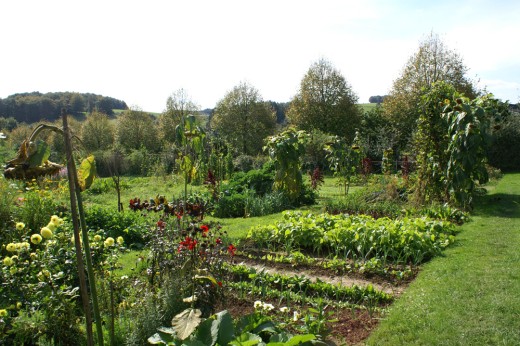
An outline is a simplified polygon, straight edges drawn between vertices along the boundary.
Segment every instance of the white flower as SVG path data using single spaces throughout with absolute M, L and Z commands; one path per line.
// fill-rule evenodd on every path
M 269 311 L 270 311 L 274 309 L 274 306 L 271 304 L 264 303 L 263 308 L 264 310 Z
M 257 309 L 262 307 L 263 305 L 264 304 L 260 301 L 255 301 L 254 304 L 254 308 Z
M 282 306 L 279 310 L 281 311 L 279 312 L 285 313 L 289 312 L 289 308 L 285 306 L 283 308 Z
M 296 322 L 297 322 L 300 316 L 300 314 L 296 311 L 294 311 L 293 314 L 293 321 Z

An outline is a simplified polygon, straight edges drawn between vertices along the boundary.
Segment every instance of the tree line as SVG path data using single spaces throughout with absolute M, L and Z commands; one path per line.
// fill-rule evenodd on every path
M 66 109 L 70 113 L 76 115 L 98 111 L 106 114 L 112 117 L 114 108 L 123 110 L 128 108 L 125 102 L 114 98 L 90 93 L 56 92 L 47 93 L 43 94 L 39 92 L 31 92 L 29 93 L 20 93 L 11 95 L 4 99 L 0 99 L 0 117 L 7 118 L 12 118 L 18 122 L 32 123 L 46 120 L 53 121 L 59 117 L 62 109 Z
M 171 171 L 176 170 L 179 146 L 177 129 L 189 115 L 196 115 L 199 126 L 205 131 L 206 167 L 197 168 L 202 177 L 204 170 L 219 160 L 226 160 L 225 166 L 246 169 L 261 165 L 265 160 L 266 139 L 288 127 L 295 127 L 310 134 L 304 160 L 305 169 L 311 170 L 317 167 L 323 170 L 329 169 L 324 147 L 339 137 L 345 143 L 353 143 L 355 137 L 363 156 L 381 162 L 385 153 L 391 152 L 395 161 L 405 156 L 413 162 L 419 155 L 417 149 L 420 138 L 428 135 L 430 129 L 417 126 L 424 122 L 424 113 L 439 118 L 441 113 L 432 113 L 425 107 L 425 98 L 428 94 L 428 105 L 446 100 L 431 100 L 431 92 L 439 82 L 447 83 L 452 94 L 472 100 L 485 94 L 467 75 L 468 69 L 459 55 L 444 44 L 437 35 L 431 34 L 419 43 L 418 50 L 406 62 L 401 74 L 396 78 L 388 95 L 373 97 L 375 101 L 385 101 L 366 113 L 358 104 L 358 97 L 347 80 L 329 60 L 321 59 L 311 64 L 293 98 L 287 104 L 263 100 L 259 90 L 249 83 L 241 82 L 224 95 L 212 109 L 201 110 L 186 90 L 181 89 L 171 94 L 166 101 L 166 110 L 157 116 L 136 108 L 128 109 L 124 102 L 91 94 L 64 93 L 46 94 L 35 93 L 14 95 L 0 102 L 1 106 L 23 99 L 49 99 L 59 94 L 61 102 L 73 114 L 83 110 L 87 113 L 85 120 L 72 124 L 87 150 L 100 153 L 117 149 L 128 162 L 127 170 L 133 174 L 149 174 L 153 170 Z M 515 112 L 510 116 L 499 119 L 489 119 L 489 134 L 493 140 L 488 161 L 499 167 L 509 169 L 520 168 L 520 160 L 507 154 L 517 152 L 502 146 L 513 145 L 520 149 L 516 134 L 520 134 L 519 118 Z M 13 129 L 14 123 L 0 110 L 4 120 L 0 127 L 6 129 L 13 144 L 27 132 L 22 125 Z M 110 116 L 112 111 L 103 107 L 110 103 L 110 107 L 126 109 L 114 120 Z M 56 142 L 53 150 L 58 156 L 60 144 Z M 440 145 L 441 141 L 431 144 Z

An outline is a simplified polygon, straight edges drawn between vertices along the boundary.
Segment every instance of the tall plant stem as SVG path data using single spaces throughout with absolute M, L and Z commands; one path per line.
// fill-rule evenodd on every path
M 97 334 L 98 342 L 99 345 L 103 345 L 103 332 L 96 290 L 96 283 L 92 265 L 92 261 L 87 229 L 86 226 L 85 217 L 82 200 L 81 191 L 77 177 L 77 170 L 72 155 L 71 136 L 67 121 L 67 116 L 63 110 L 62 112 L 63 124 L 63 130 L 65 134 L 65 143 L 67 154 L 67 160 L 69 180 L 69 185 L 72 205 L 73 194 L 76 197 L 74 205 L 77 203 L 77 212 L 72 213 L 77 217 L 79 212 L 79 222 L 81 229 L 87 267 L 87 272 L 90 290 L 92 297 L 92 302 Z M 79 232 L 78 221 L 76 218 L 75 235 L 78 233 L 77 241 L 79 241 Z
M 92 346 L 93 344 L 92 318 L 90 309 L 89 298 L 85 275 L 85 271 L 82 253 L 79 231 L 80 230 L 74 181 L 75 181 L 72 167 L 74 164 L 72 156 L 72 151 L 68 128 L 66 114 L 62 113 L 63 124 L 65 144 L 67 160 L 67 171 L 69 184 L 70 200 L 70 205 L 73 225 L 78 275 L 79 276 L 81 297 L 86 320 L 87 345 Z

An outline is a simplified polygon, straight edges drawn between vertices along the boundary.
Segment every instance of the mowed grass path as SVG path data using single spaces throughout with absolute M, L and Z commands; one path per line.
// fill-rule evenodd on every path
M 520 345 L 520 174 L 508 174 L 497 185 L 490 188 L 489 194 L 478 199 L 471 221 L 462 227 L 462 232 L 457 236 L 458 242 L 445 252 L 445 256 L 435 259 L 424 266 L 423 270 L 402 296 L 391 308 L 387 316 L 367 341 L 368 345 Z

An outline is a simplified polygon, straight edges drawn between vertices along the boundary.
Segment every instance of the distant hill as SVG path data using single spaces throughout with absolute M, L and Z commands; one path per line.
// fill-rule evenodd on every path
M 4 99 L 0 99 L 0 117 L 8 118 L 11 117 L 15 119 L 19 122 L 31 123 L 38 122 L 45 120 L 53 121 L 59 117 L 63 108 L 70 114 L 78 116 L 86 112 L 97 110 L 110 116 L 114 115 L 114 109 L 124 110 L 129 108 L 124 101 L 110 97 L 88 93 L 62 92 L 55 92 L 43 94 L 39 92 L 32 92 L 30 93 L 20 93 L 11 95 Z

